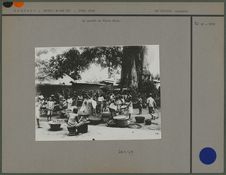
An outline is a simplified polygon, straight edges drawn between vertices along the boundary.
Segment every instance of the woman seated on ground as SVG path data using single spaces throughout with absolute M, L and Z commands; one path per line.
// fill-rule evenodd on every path
M 73 127 L 77 125 L 78 123 L 78 110 L 79 109 L 75 108 L 73 109 L 73 113 L 70 113 L 69 116 L 68 123 L 67 123 L 69 127 Z
M 78 110 L 79 109 L 75 108 L 73 109 L 73 113 L 70 113 L 70 116 L 68 120 L 68 124 L 67 122 L 68 127 L 76 127 L 80 126 L 86 122 L 87 122 L 86 118 L 82 116 L 78 116 Z

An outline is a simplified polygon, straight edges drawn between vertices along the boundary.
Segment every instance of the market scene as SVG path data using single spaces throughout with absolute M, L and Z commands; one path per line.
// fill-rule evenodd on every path
M 124 46 L 86 47 L 56 48 L 36 48 L 35 52 L 35 84 L 36 88 L 35 107 L 35 133 L 37 141 L 78 140 L 126 140 L 149 139 L 161 139 L 161 118 L 160 85 L 159 50 L 158 45 L 147 45 L 145 46 Z

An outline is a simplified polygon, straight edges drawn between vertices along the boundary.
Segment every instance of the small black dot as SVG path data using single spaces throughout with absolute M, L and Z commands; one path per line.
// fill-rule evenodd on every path
M 92 140 L 95 141 L 94 137 Z

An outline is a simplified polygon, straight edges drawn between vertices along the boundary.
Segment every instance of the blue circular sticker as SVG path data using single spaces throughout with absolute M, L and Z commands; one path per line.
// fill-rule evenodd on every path
M 216 152 L 213 148 L 209 147 L 204 147 L 206 148 L 203 148 L 200 152 L 199 156 L 200 160 L 203 164 L 209 165 L 215 162 L 217 156 Z

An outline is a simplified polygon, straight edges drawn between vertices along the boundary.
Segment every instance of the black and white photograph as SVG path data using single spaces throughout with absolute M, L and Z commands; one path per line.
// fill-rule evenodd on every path
M 36 91 L 35 102 L 35 141 L 56 141 L 99 140 L 144 140 L 161 139 L 161 113 L 160 68 L 159 45 L 105 45 L 103 46 L 84 46 L 62 47 L 39 47 L 35 48 L 35 87 Z

